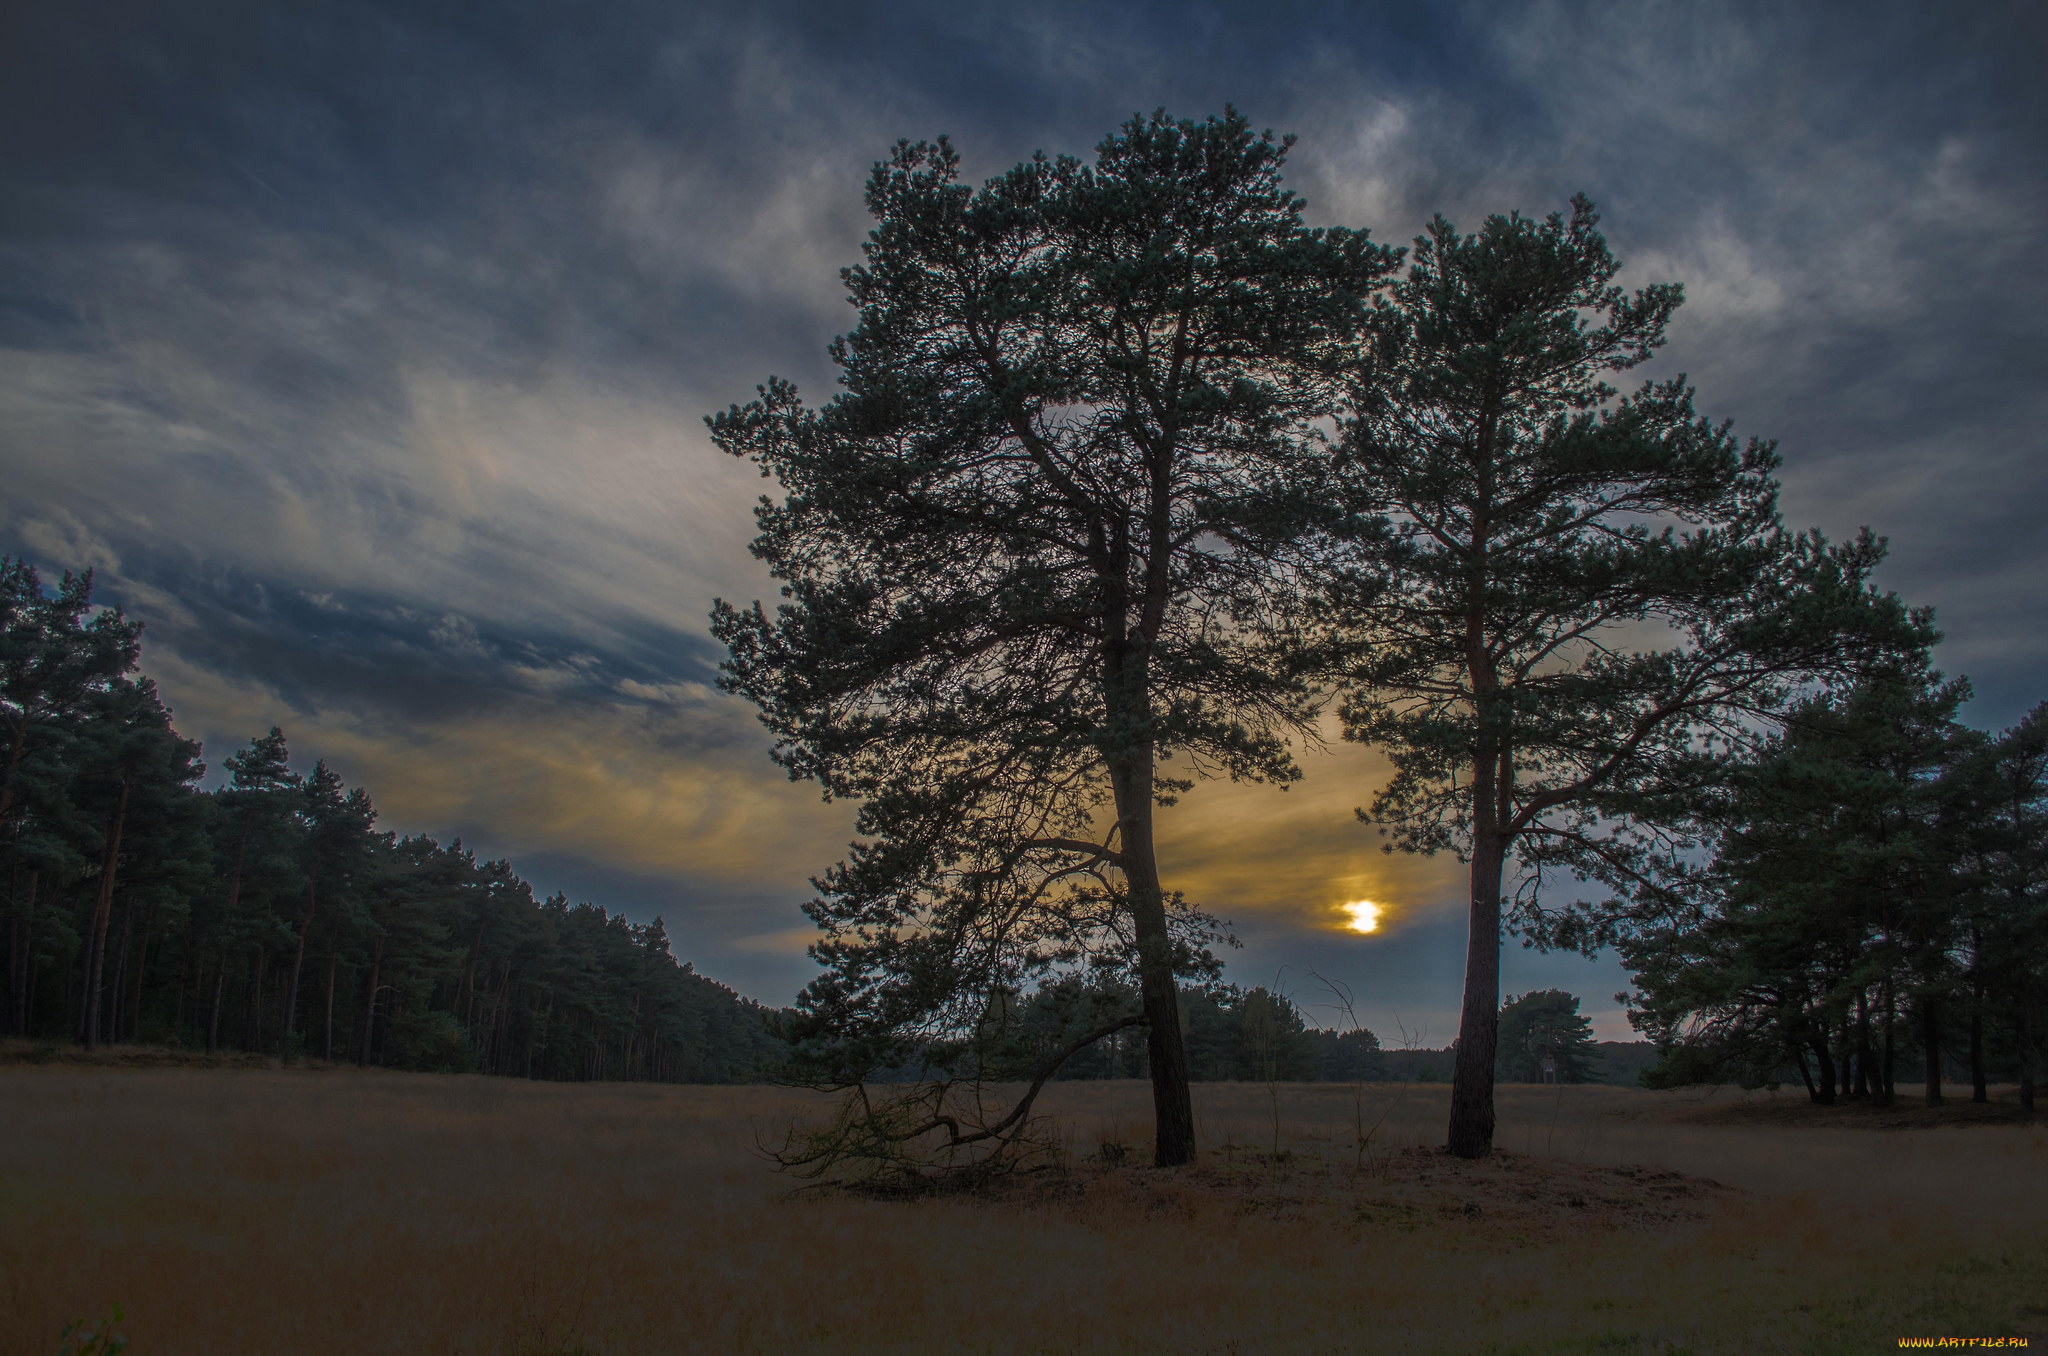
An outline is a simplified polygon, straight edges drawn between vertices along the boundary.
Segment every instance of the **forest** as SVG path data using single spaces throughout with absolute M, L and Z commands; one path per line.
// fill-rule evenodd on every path
M 141 626 L 117 610 L 93 606 L 91 575 L 69 575 L 49 591 L 28 562 L 0 561 L 0 702 L 6 762 L 0 805 L 6 860 L 6 1022 L 10 1034 L 35 1041 L 150 1042 L 420 1070 L 476 1071 L 532 1078 L 724 1082 L 758 1075 L 776 1047 L 762 1008 L 676 959 L 661 918 L 642 925 L 559 895 L 544 900 L 503 861 L 481 861 L 458 841 L 377 831 L 373 799 L 320 762 L 295 773 L 285 735 L 274 727 L 223 759 L 224 785 L 204 791 L 200 745 L 178 734 L 152 680 L 137 672 Z
M 1993 736 L 1956 720 L 1969 685 L 1922 669 L 1874 676 L 1834 698 L 1806 701 L 1788 714 L 1781 734 L 1697 792 L 1695 812 L 1714 828 L 1712 856 L 1639 892 L 1632 907 L 1595 922 L 1583 911 L 1557 930 L 1611 941 L 1635 975 L 1632 1019 L 1664 1052 L 1645 1080 L 1651 1087 L 1724 1080 L 1750 1087 L 1796 1080 L 1818 1104 L 1850 1097 L 1890 1104 L 1902 1069 L 1929 1106 L 1941 1102 L 1945 1066 L 1965 1068 L 1975 1101 L 1986 1101 L 1988 1082 L 2017 1082 L 2020 1109 L 2033 1111 L 2048 960 L 2048 705 L 2037 706 L 2017 726 Z

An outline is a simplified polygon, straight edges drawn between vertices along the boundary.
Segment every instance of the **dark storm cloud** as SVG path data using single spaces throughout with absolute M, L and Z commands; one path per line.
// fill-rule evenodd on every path
M 158 613 L 147 630 L 146 646 L 168 645 L 229 681 L 265 684 L 293 709 L 429 722 L 537 695 L 566 706 L 663 702 L 678 683 L 709 687 L 720 655 L 708 637 L 644 625 L 619 632 L 602 654 L 545 628 L 479 624 L 454 611 L 431 612 L 345 591 L 318 593 L 259 580 L 234 567 L 209 568 L 199 560 L 124 555 L 123 566 L 179 601 L 176 611 Z
M 810 814 L 765 759 L 750 716 L 710 690 L 709 600 L 770 592 L 745 547 L 758 479 L 710 450 L 699 421 L 775 371 L 829 396 L 825 341 L 849 322 L 836 271 L 858 258 L 866 168 L 897 139 L 951 133 L 976 177 L 1040 150 L 1081 154 L 1134 111 L 1203 115 L 1234 101 L 1259 124 L 1301 134 L 1288 174 L 1316 221 L 1361 225 L 1402 244 L 1439 210 L 1469 230 L 1489 211 L 1552 212 L 1580 189 L 1599 200 L 1629 281 L 1683 280 L 1690 297 L 1652 374 L 1689 373 L 1704 412 L 1783 445 L 1788 518 L 1842 535 L 1868 523 L 1893 541 L 1883 583 L 1941 611 L 1944 665 L 1976 678 L 1978 720 L 2010 721 L 2036 698 L 2048 648 L 2043 428 L 2044 26 L 2036 7 L 1576 5 L 687 6 L 17 6 L 0 54 L 0 546 L 52 567 L 98 567 L 105 592 L 150 622 L 148 662 L 193 732 L 237 740 L 276 718 L 394 784 L 379 802 L 593 882 L 706 919 L 705 969 L 802 970 L 749 947 L 793 928 L 805 878 L 836 855 L 844 822 Z M 1286 858 L 1199 859 L 1223 905 L 1265 911 L 1246 965 L 1283 964 L 1352 881 L 1395 892 L 1412 912 L 1453 893 L 1437 866 L 1373 875 L 1344 811 L 1371 793 L 1346 781 L 1281 804 L 1219 788 L 1191 825 L 1287 812 Z

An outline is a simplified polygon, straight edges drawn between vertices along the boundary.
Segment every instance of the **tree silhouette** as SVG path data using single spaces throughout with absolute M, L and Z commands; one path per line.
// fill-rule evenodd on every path
M 1510 997 L 1501 1007 L 1496 1062 L 1497 1077 L 1509 1081 L 1575 1083 L 1591 1082 L 1600 1058 L 1589 1020 L 1579 1013 L 1580 998 L 1566 991 L 1550 989 Z
M 1663 799 L 1701 776 L 1713 752 L 1745 747 L 1797 686 L 1816 675 L 1848 672 L 1929 637 L 1923 621 L 1864 585 L 1883 548 L 1869 533 L 1842 547 L 1784 530 L 1778 518 L 1772 445 L 1736 439 L 1695 413 L 1684 379 L 1646 385 L 1623 399 L 1604 380 L 1649 358 L 1682 296 L 1672 284 L 1624 294 L 1591 204 L 1577 197 L 1569 219 L 1496 216 L 1468 238 L 1439 217 L 1415 244 L 1407 274 L 1390 292 L 1354 368 L 1358 383 L 1337 462 L 1355 511 L 1381 528 L 1357 533 L 1328 593 L 1339 637 L 1352 647 L 1341 663 L 1344 736 L 1383 748 L 1395 771 L 1369 812 L 1405 851 L 1453 850 L 1470 863 L 1470 934 L 1448 1145 L 1468 1158 L 1490 1152 L 1503 895 L 1510 856 L 1526 872 L 1513 921 L 1537 926 L 1534 889 L 1552 866 L 1627 889 L 1640 877 Z
M 118 677 L 80 705 L 74 725 L 67 733 L 67 754 L 73 766 L 72 798 L 83 817 L 97 829 L 97 871 L 84 935 L 86 949 L 77 1034 L 89 1051 L 100 1043 L 107 986 L 106 959 L 114 901 L 131 821 L 162 817 L 203 772 L 198 745 L 177 735 L 150 679 Z
M 1984 1081 L 1981 1024 L 1987 1009 L 2009 1031 L 2019 1073 L 2019 1105 L 2024 1112 L 2034 1112 L 2040 1040 L 2048 1007 L 2048 704 L 2042 704 L 1957 770 L 1971 798 L 1972 901 L 1968 916 L 1972 931 L 1972 985 L 1975 991 L 1972 1063 L 1980 1101 Z
M 792 1031 L 811 1082 L 857 1090 L 879 1069 L 1040 1077 L 1089 1042 L 1143 1021 L 1157 1118 L 1156 1162 L 1185 1163 L 1195 1149 L 1174 977 L 1199 972 L 1213 929 L 1162 885 L 1153 813 L 1204 774 L 1285 783 L 1296 776 L 1284 738 L 1310 721 L 1308 692 L 1271 642 L 1297 578 L 1283 563 L 1317 505 L 1314 421 L 1333 407 L 1333 368 L 1392 255 L 1354 232 L 1308 230 L 1278 177 L 1286 147 L 1233 112 L 1201 122 L 1135 118 L 1100 145 L 1094 164 L 1038 156 L 975 190 L 957 183 L 958 157 L 948 144 L 902 144 L 872 174 L 866 200 L 878 224 L 846 281 L 861 322 L 831 347 L 845 392 L 813 411 L 781 380 L 710 422 L 717 445 L 779 479 L 787 497 L 761 505 L 755 551 L 785 585 L 777 613 L 719 603 L 713 629 L 731 651 L 722 682 L 758 705 L 789 773 L 861 802 L 859 844 L 818 881 L 816 955 L 828 971 L 803 992 Z M 1018 1068 L 988 1045 L 990 1005 L 1088 957 L 1132 975 L 1140 1003 Z M 887 1134 L 983 1144 L 1021 1124 L 1029 1100 L 973 1130 L 947 1112 L 907 1117 Z
M 14 804 L 17 773 L 38 726 L 53 727 L 135 667 L 141 623 L 127 620 L 118 608 L 93 613 L 91 571 L 75 576 L 65 571 L 55 595 L 45 595 L 37 571 L 25 561 L 0 557 L 0 738 L 4 738 L 4 773 L 0 773 L 0 824 L 4 824 Z
M 302 780 L 290 770 L 288 743 L 281 729 L 273 725 L 267 734 L 253 738 L 247 747 L 223 759 L 230 780 L 216 798 L 219 839 L 216 852 L 227 868 L 221 891 L 221 909 L 210 918 L 215 954 L 215 972 L 204 1045 L 210 1054 L 218 1048 L 230 962 L 245 955 L 249 965 L 249 997 L 245 1005 L 244 1049 L 256 1049 L 260 1029 L 262 983 L 276 921 L 272 909 L 273 896 L 291 885 L 298 875 L 294 814 Z
M 1635 905 L 1610 920 L 1610 936 L 1636 978 L 1634 1023 L 1664 1050 L 1648 1081 L 1663 1086 L 1723 1078 L 1759 1087 L 1796 1068 L 1815 1103 L 1846 1096 L 1889 1102 L 1898 1051 L 1909 1037 L 1904 1015 L 1916 1009 L 1929 1098 L 1938 1099 L 1942 1013 L 1964 1001 L 1964 927 L 1972 915 L 1968 847 L 1996 818 L 1983 812 L 1963 768 L 1987 768 L 1988 738 L 1955 722 L 1969 685 L 1921 668 L 1900 668 L 1789 712 L 1783 731 L 1710 790 L 1706 817 L 1721 826 L 1711 863 L 1663 891 L 1639 891 Z

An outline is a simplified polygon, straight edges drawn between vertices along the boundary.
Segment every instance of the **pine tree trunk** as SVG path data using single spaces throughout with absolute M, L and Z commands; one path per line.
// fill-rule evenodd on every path
M 98 892 L 93 913 L 85 999 L 87 1010 L 84 1038 L 85 1048 L 90 1052 L 98 1044 L 100 999 L 105 945 L 129 791 L 128 782 L 121 782 L 117 805 L 103 860 Z
M 1824 1030 L 1812 1043 L 1818 1067 L 1818 1086 L 1821 1094 L 1815 1099 L 1822 1105 L 1833 1106 L 1837 1100 L 1836 1067 L 1828 1046 L 1827 1035 Z
M 83 1046 L 87 1037 L 88 1002 L 86 996 L 90 989 L 92 978 L 97 889 L 97 885 L 80 895 L 78 929 L 82 942 L 75 967 L 67 965 L 64 1004 L 73 1014 L 73 1039 Z
M 30 936 L 30 952 L 29 967 L 25 987 L 24 1016 L 24 1035 L 29 1034 L 35 1014 L 35 997 L 43 967 L 34 964 L 33 951 L 37 929 L 32 926 Z
M 1819 1099 L 1817 1086 L 1807 1061 L 1805 1052 L 1795 1039 L 1790 1046 L 1790 1051 L 1796 1067 L 1808 1092 L 1810 1102 L 1818 1103 Z
M 1493 1090 L 1498 1031 L 1501 900 L 1513 784 L 1511 751 L 1502 744 L 1504 726 L 1495 723 L 1500 678 L 1487 639 L 1487 592 L 1496 486 L 1495 457 L 1500 415 L 1499 393 L 1487 382 L 1474 428 L 1473 463 L 1476 478 L 1469 510 L 1470 549 L 1466 557 L 1464 587 L 1464 665 L 1476 735 L 1472 750 L 1472 847 L 1467 953 L 1459 1037 L 1455 1054 L 1447 1148 L 1456 1157 L 1475 1159 L 1489 1156 L 1496 1123 Z
M 140 1014 L 147 971 L 148 947 L 153 936 L 158 907 L 157 899 L 153 896 L 145 913 L 144 924 L 133 967 L 132 992 L 125 1027 L 131 1041 L 140 1028 Z
M 1141 1005 L 1147 1021 L 1150 1075 L 1155 1111 L 1155 1166 L 1180 1166 L 1195 1159 L 1196 1146 L 1185 1050 L 1162 887 L 1158 878 L 1153 831 L 1153 754 L 1150 745 L 1141 745 L 1111 775 L 1120 829 L 1119 846 L 1139 955 Z
M 1940 1031 L 1935 1000 L 1930 996 L 1922 998 L 1921 1007 L 1925 1087 L 1924 1102 L 1927 1107 L 1943 1106 L 1941 1062 L 1940 1058 Z
M 536 1034 L 530 1041 L 528 1061 L 530 1070 L 537 1065 L 539 1074 L 529 1073 L 529 1077 L 547 1078 L 548 1069 L 548 1038 L 552 1014 L 555 1003 L 551 989 L 547 996 L 545 1008 L 539 1012 Z
M 1896 1032 L 1898 1017 L 1895 997 L 1887 982 L 1884 1003 L 1885 1025 L 1883 1040 L 1882 1087 L 1882 1105 L 1889 1107 L 1896 1102 Z
M 503 1000 L 501 992 L 492 986 L 492 979 L 496 971 L 495 964 L 486 968 L 485 991 L 483 1002 L 483 1022 L 479 1038 L 479 1071 L 488 1074 L 498 1072 L 498 1060 L 500 1049 L 498 1014 Z
M 2022 1113 L 2031 1116 L 2035 1110 L 2035 1055 L 2032 1023 L 2029 1006 L 2030 996 L 2025 987 L 2021 986 L 2018 996 L 2018 1016 L 2016 1024 L 2016 1033 L 2019 1058 L 2019 1107 Z
M 634 997 L 633 1013 L 622 1046 L 622 1078 L 631 1082 L 634 1077 L 634 1059 L 642 994 L 636 989 Z
M 175 993 L 171 1027 L 174 1042 L 182 1044 L 185 1033 L 184 1023 L 187 982 L 190 975 L 192 957 L 191 950 L 191 930 L 189 923 L 184 935 L 184 943 L 180 949 L 179 967 Z
M 225 975 L 229 957 L 224 952 L 217 961 L 216 984 L 211 1004 L 207 1030 L 206 1053 L 210 1056 L 217 1052 L 219 1044 L 219 1029 L 224 997 Z
M 1856 1045 L 1851 1057 L 1851 1067 L 1855 1070 L 1849 1097 L 1853 1100 L 1868 1100 L 1881 1097 L 1881 1090 L 1877 1087 L 1873 1078 L 1873 1061 L 1871 1049 L 1867 995 L 1859 991 L 1857 998 Z
M 285 1058 L 292 1056 L 291 1042 L 296 1030 L 295 1022 L 302 968 L 309 928 L 315 912 L 316 900 L 314 882 L 309 878 L 307 885 L 307 906 L 300 930 L 292 968 L 285 1011 L 283 1043 Z
M 1970 1025 L 1970 1057 L 1972 1088 L 1972 1103 L 1988 1104 L 1988 1079 L 1985 1056 L 1984 1033 L 1980 991 L 1977 1004 L 1973 1006 Z
M 20 865 L 19 856 L 10 857 L 10 879 L 8 895 L 8 934 L 6 984 L 8 998 L 9 1034 L 19 1036 L 13 1021 L 19 988 L 18 973 L 21 948 L 21 909 L 19 905 L 19 887 Z
M 1475 833 L 1470 878 L 1470 909 L 1462 1013 L 1455 1057 L 1447 1147 L 1453 1155 L 1472 1160 L 1490 1155 L 1495 1127 L 1494 1078 L 1498 1036 L 1501 894 L 1506 847 L 1486 809 L 1475 814 L 1486 821 Z M 1475 801 L 1492 788 L 1492 777 L 1475 778 Z
M 331 952 L 327 979 L 325 1013 L 325 1024 L 323 1042 L 323 1060 L 331 1064 L 333 1057 L 333 1029 L 335 984 L 338 953 Z
M 19 958 L 19 978 L 10 995 L 13 1010 L 11 1014 L 13 1034 L 22 1038 L 28 1037 L 30 1012 L 29 999 L 30 981 L 34 967 L 32 954 L 35 942 L 36 905 L 40 870 L 31 870 L 29 874 L 28 902 L 25 907 L 24 935 Z
M 250 992 L 245 1013 L 244 1049 L 253 1052 L 261 1049 L 261 997 L 267 959 L 267 949 L 259 944 L 253 959 Z
M 492 1072 L 503 1073 L 507 1065 L 506 1051 L 509 1044 L 510 1015 L 512 1004 L 511 970 L 508 963 L 505 968 L 505 975 L 500 982 L 495 1004 L 496 1008 L 495 1033 L 492 1044 Z
M 476 1002 L 475 971 L 479 957 L 484 927 L 480 921 L 465 974 L 463 996 L 460 1000 L 463 1004 L 462 1019 L 466 1036 L 471 1033 Z
M 379 937 L 373 953 L 373 963 L 369 978 L 369 993 L 366 1005 L 361 1048 L 358 1061 L 358 1068 L 367 1066 L 371 1051 L 383 938 Z
M 245 812 L 228 884 L 228 894 L 225 918 L 226 927 L 231 930 L 238 911 L 239 892 L 251 825 Z M 224 936 L 209 1020 L 206 1053 L 211 1056 L 218 1051 L 220 1022 L 224 1000 L 225 977 L 231 945 L 228 938 Z
M 123 925 L 117 950 L 112 982 L 108 986 L 108 1019 L 105 1037 L 108 1044 L 118 1043 L 121 1038 L 123 999 L 128 976 L 134 905 L 132 894 L 124 900 Z

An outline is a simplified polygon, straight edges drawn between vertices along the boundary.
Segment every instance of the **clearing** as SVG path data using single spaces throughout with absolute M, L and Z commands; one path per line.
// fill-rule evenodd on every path
M 0 1352 L 51 1356 L 64 1323 L 124 1306 L 130 1353 L 1003 1352 L 1880 1351 L 1908 1336 L 2048 1336 L 2048 1128 L 1959 1111 L 1945 1118 L 1808 1113 L 1802 1094 L 1661 1094 L 1602 1087 L 1503 1087 L 1497 1158 L 1468 1164 L 1438 1155 L 1448 1091 L 1440 1086 L 1196 1085 L 1202 1160 L 1189 1170 L 1146 1168 L 1149 1090 L 1141 1083 L 1058 1083 L 1041 1102 L 1067 1147 L 1063 1171 L 1012 1177 L 980 1195 L 882 1199 L 797 1186 L 771 1171 L 754 1147 L 825 1101 L 786 1089 L 569 1084 L 379 1072 L 105 1067 L 58 1063 L 0 1066 Z

